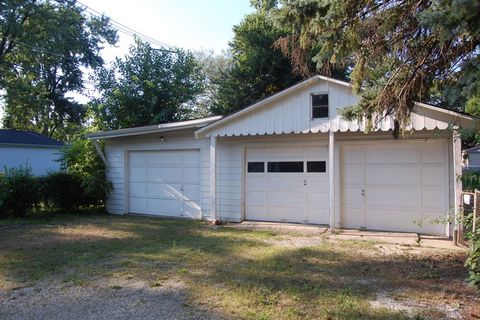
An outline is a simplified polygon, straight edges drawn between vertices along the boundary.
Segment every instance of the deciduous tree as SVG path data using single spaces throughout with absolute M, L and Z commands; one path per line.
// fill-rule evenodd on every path
M 117 58 L 109 68 L 103 68 L 96 74 L 96 78 L 101 96 L 92 103 L 92 107 L 98 126 L 103 129 L 115 129 L 157 124 L 185 119 L 189 117 L 192 109 L 192 105 L 199 94 L 203 92 L 204 85 L 201 70 L 193 54 L 181 49 L 154 49 L 148 44 L 137 38 L 124 59 Z
M 295 72 L 289 59 L 284 56 L 281 51 L 273 46 L 277 39 L 288 34 L 285 29 L 274 26 L 273 22 L 267 11 L 260 6 L 256 6 L 257 11 L 246 16 L 241 23 L 234 27 L 234 37 L 229 46 L 232 53 L 232 62 L 227 69 L 223 70 L 220 75 L 213 82 L 219 86 L 215 94 L 212 112 L 221 115 L 230 113 L 246 107 L 256 101 L 279 91 L 301 80 L 302 76 Z
M 6 127 L 34 130 L 62 140 L 68 140 L 68 136 L 81 125 L 85 112 L 84 106 L 71 97 L 72 93 L 82 93 L 84 89 L 83 70 L 90 68 L 98 68 L 104 63 L 99 53 L 104 43 L 114 44 L 117 40 L 117 33 L 110 27 L 108 18 L 88 17 L 84 11 L 71 0 L 55 1 L 26 1 L 8 0 L 1 3 L 0 10 L 0 28 L 2 35 L 0 46 L 0 86 L 4 90 L 5 114 L 3 121 Z

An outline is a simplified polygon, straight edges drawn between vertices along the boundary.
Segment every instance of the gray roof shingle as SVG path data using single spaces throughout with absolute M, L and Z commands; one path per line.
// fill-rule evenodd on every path
M 0 129 L 0 144 L 23 144 L 30 145 L 53 146 L 60 146 L 58 147 L 64 146 L 64 143 L 53 139 L 39 133 L 28 131 L 23 131 L 8 129 Z

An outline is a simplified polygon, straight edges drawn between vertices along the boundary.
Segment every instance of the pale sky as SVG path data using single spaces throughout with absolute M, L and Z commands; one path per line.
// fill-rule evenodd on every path
M 232 27 L 240 22 L 247 13 L 252 12 L 249 0 L 138 0 L 134 1 L 128 0 L 80 0 L 80 2 L 145 35 L 170 45 L 192 50 L 205 49 L 212 49 L 218 53 L 227 48 L 229 40 L 233 37 Z M 120 41 L 117 48 L 106 48 L 103 55 L 107 61 L 118 55 L 123 56 L 133 38 L 119 31 Z

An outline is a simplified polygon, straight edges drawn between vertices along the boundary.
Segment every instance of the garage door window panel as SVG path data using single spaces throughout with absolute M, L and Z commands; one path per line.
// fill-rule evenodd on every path
M 307 172 L 310 173 L 325 173 L 326 171 L 326 161 L 308 161 L 307 164 Z
M 279 161 L 275 162 L 268 162 L 268 172 L 271 173 L 295 173 L 304 172 L 304 165 L 303 161 Z
M 248 172 L 251 173 L 261 173 L 265 172 L 265 163 L 263 162 L 248 162 Z

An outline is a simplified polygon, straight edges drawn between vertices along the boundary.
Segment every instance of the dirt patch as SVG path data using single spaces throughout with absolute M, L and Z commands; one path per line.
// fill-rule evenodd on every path
M 370 305 L 374 308 L 383 308 L 404 313 L 409 317 L 421 316 L 425 319 L 464 319 L 460 311 L 460 306 L 454 306 L 446 304 L 441 304 L 435 305 L 423 303 L 413 299 L 397 300 L 392 298 L 389 293 L 385 291 L 380 291 L 374 300 L 370 301 Z
M 55 284 L 43 282 L 31 287 L 22 288 L 8 292 L 0 291 L 0 319 L 115 319 L 219 319 L 215 315 L 191 306 L 188 302 L 184 284 L 178 281 L 170 280 L 153 283 L 132 279 L 98 279 L 94 285 L 87 285 L 67 283 L 59 283 Z

